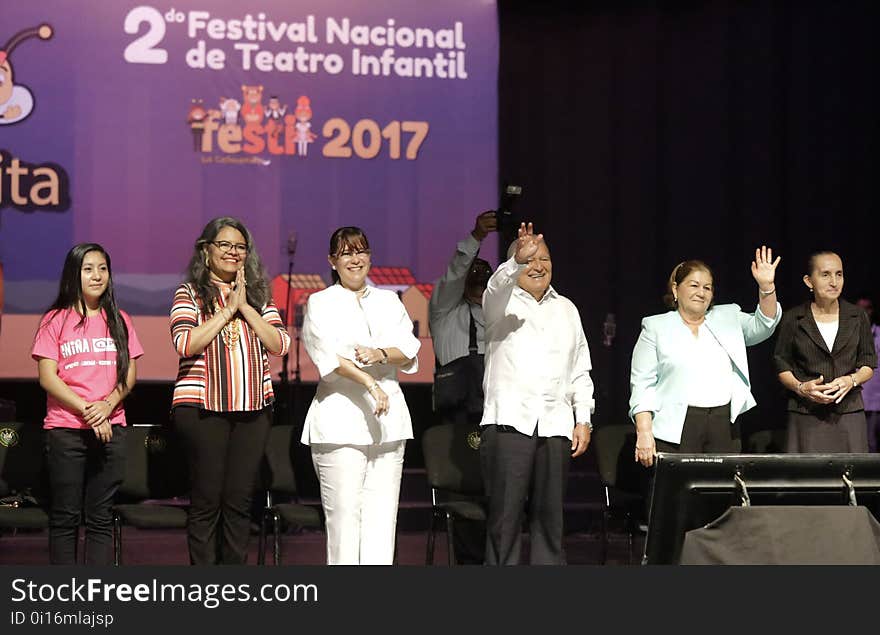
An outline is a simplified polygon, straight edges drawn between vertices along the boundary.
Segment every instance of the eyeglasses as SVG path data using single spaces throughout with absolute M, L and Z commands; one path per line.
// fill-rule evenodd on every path
M 368 257 L 371 252 L 367 249 L 359 249 L 354 251 L 348 250 L 343 251 L 338 254 L 336 258 L 350 258 L 355 256 L 364 257 Z
M 211 243 L 225 253 L 227 253 L 233 250 L 238 253 L 245 254 L 248 252 L 248 245 L 239 243 L 240 244 L 234 244 L 227 241 L 211 241 Z

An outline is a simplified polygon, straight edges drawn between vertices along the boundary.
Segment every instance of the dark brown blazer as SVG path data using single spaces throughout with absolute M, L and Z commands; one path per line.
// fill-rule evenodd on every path
M 777 336 L 774 357 L 777 372 L 791 371 L 798 381 L 810 381 L 822 375 L 827 382 L 841 376 L 850 375 L 863 366 L 876 368 L 877 360 L 870 323 L 867 314 L 862 308 L 843 300 L 839 300 L 839 326 L 832 350 L 829 350 L 817 326 L 808 302 L 784 313 L 776 332 Z M 832 412 L 840 414 L 859 411 L 864 409 L 860 386 L 849 392 L 839 404 L 816 404 L 789 391 L 788 410 L 822 417 Z

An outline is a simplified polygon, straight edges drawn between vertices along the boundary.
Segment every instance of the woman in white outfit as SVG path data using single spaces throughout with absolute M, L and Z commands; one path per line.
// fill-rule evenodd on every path
M 406 440 L 413 438 L 410 414 L 397 380 L 397 369 L 414 374 L 418 368 L 419 341 L 413 334 L 413 324 L 395 292 L 365 285 L 371 264 L 369 243 L 362 229 L 342 226 L 331 235 L 329 257 L 335 284 L 309 297 L 303 328 L 303 342 L 321 377 L 305 421 L 302 442 L 311 446 L 312 460 L 318 477 L 326 520 L 328 564 L 392 564 L 401 475 Z

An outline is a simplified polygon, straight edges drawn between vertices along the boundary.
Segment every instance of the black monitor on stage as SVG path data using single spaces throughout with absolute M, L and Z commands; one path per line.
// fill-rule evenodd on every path
M 752 505 L 838 505 L 857 504 L 868 508 L 876 519 L 880 520 L 880 454 L 679 454 L 659 453 L 656 462 L 643 564 L 678 564 L 686 532 L 702 527 L 721 516 L 729 507 L 742 505 L 745 501 Z

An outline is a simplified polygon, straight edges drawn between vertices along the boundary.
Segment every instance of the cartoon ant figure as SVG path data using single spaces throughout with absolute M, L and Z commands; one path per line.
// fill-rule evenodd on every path
M 300 96 L 297 101 L 297 105 L 294 112 L 295 117 L 297 121 L 295 128 L 296 132 L 295 137 L 297 144 L 297 154 L 303 156 L 307 155 L 308 144 L 312 142 L 316 139 L 316 135 L 310 131 L 311 125 L 309 121 L 312 117 L 312 111 L 310 105 L 310 99 L 306 96 Z
M 187 118 L 187 122 L 191 128 L 193 136 L 194 151 L 200 151 L 202 139 L 204 132 L 204 123 L 208 113 L 203 104 L 203 100 L 199 99 L 193 99 L 189 111 Z
M 20 122 L 29 116 L 33 108 L 34 102 L 33 97 L 29 89 L 23 85 L 15 85 L 13 79 L 13 68 L 9 58 L 12 52 L 22 41 L 34 37 L 38 37 L 43 40 L 49 40 L 53 34 L 53 28 L 47 24 L 43 24 L 38 27 L 23 30 L 14 35 L 0 50 L 0 125 Z

